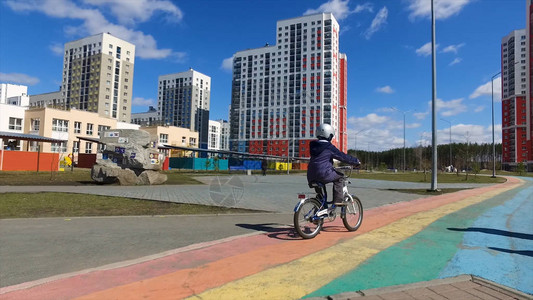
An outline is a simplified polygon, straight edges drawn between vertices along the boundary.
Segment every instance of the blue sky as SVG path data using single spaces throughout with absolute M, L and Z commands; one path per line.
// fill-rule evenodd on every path
M 334 13 L 341 27 L 340 50 L 348 56 L 348 92 L 349 148 L 383 150 L 403 146 L 403 115 L 406 121 L 406 146 L 431 145 L 431 59 L 429 43 L 431 39 L 430 0 L 331 0 L 327 1 L 305 0 L 227 0 L 168 1 L 164 0 L 0 0 L 0 81 L 28 85 L 30 95 L 58 90 L 61 80 L 63 46 L 66 42 L 102 32 L 109 32 L 136 45 L 136 56 L 133 95 L 134 101 L 133 112 L 145 112 L 149 105 L 157 106 L 157 81 L 159 75 L 181 72 L 192 68 L 212 78 L 210 119 L 227 119 L 231 96 L 231 57 L 235 52 L 275 43 L 276 21 L 322 11 Z M 435 0 L 436 13 L 437 53 L 438 143 L 448 143 L 451 123 L 452 142 L 491 142 L 491 78 L 500 71 L 500 40 L 513 30 L 525 28 L 525 0 Z M 494 80 L 496 141 L 501 141 L 500 79 Z

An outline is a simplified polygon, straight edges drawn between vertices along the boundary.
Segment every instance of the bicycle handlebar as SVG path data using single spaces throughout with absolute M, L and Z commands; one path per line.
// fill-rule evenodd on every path
M 351 175 L 352 171 L 354 167 L 350 165 L 351 166 L 346 166 L 334 167 L 334 169 L 341 172 L 345 178 L 349 178 Z M 342 172 L 345 170 L 350 171 L 348 172 Z M 349 174 L 346 174 L 347 173 Z
M 349 170 L 353 169 L 353 166 L 341 166 L 339 167 L 335 167 L 335 169 L 340 170 Z

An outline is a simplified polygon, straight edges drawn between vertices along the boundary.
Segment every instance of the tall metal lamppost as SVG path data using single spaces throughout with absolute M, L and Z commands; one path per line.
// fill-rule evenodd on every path
M 432 59 L 432 174 L 431 187 L 430 191 L 434 192 L 438 191 L 437 184 L 437 142 L 436 119 L 436 103 L 437 99 L 436 84 L 436 40 L 435 23 L 435 19 L 434 0 L 431 0 L 431 30 Z
M 492 178 L 495 178 L 496 168 L 496 163 L 495 144 L 495 137 L 494 118 L 495 120 L 494 111 L 494 91 L 493 82 L 495 77 L 501 74 L 501 71 L 492 76 L 491 80 L 491 84 L 492 108 L 492 145 L 493 163 L 493 167 Z
M 450 161 L 449 159 L 450 166 L 454 165 L 452 163 L 452 141 L 451 126 L 452 128 L 451 123 L 452 122 L 441 118 L 441 120 L 446 122 L 450 124 L 449 135 L 449 140 L 450 156 Z

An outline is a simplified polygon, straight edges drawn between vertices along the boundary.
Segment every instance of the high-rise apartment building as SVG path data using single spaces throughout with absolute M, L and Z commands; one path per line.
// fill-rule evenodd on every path
M 267 45 L 261 48 L 239 51 L 234 55 L 233 64 L 232 98 L 230 110 L 230 149 L 236 151 L 263 154 L 298 157 L 309 157 L 309 142 L 315 138 L 315 129 L 322 123 L 330 123 L 336 132 L 333 142 L 343 151 L 347 151 L 346 122 L 346 56 L 339 53 L 339 25 L 332 13 L 322 13 L 278 21 L 276 28 L 276 46 Z
M 209 116 L 211 77 L 191 69 L 184 72 L 159 76 L 158 91 L 158 107 L 159 119 L 163 125 L 170 125 L 179 127 L 188 128 L 199 133 L 199 148 L 207 149 L 208 145 Z
M 133 78 L 135 57 L 135 46 L 108 33 L 102 33 L 66 43 L 64 48 L 63 75 L 63 80 L 61 88 L 62 102 L 56 106 L 65 109 L 74 108 L 80 110 L 95 112 L 101 116 L 116 119 L 123 122 L 129 122 L 131 115 Z
M 523 163 L 529 171 L 533 170 L 533 118 L 532 114 L 533 110 L 532 88 L 533 74 L 533 41 L 531 37 L 532 32 L 531 15 L 533 12 L 533 0 L 526 0 L 526 29 L 514 30 L 508 35 L 502 38 L 501 50 L 502 114 L 502 164 L 505 169 L 515 169 L 519 163 Z
M 229 125 L 228 121 L 224 120 L 209 120 L 209 135 L 208 150 L 229 150 Z

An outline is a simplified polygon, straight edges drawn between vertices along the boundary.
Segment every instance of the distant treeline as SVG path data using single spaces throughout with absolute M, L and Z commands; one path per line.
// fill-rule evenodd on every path
M 473 169 L 492 169 L 493 163 L 493 159 L 492 144 L 462 143 L 453 143 L 450 148 L 449 144 L 438 145 L 437 152 L 437 168 L 442 169 L 451 165 L 460 170 Z M 378 152 L 374 151 L 356 150 L 350 149 L 348 153 L 357 157 L 362 161 L 365 169 L 396 169 L 401 170 L 404 166 L 404 148 L 396 148 L 390 150 Z M 418 170 L 431 169 L 432 161 L 432 146 L 419 146 L 414 148 L 405 148 L 405 169 L 411 170 L 416 169 Z M 497 143 L 495 147 L 496 165 L 496 169 L 501 169 L 502 145 Z

